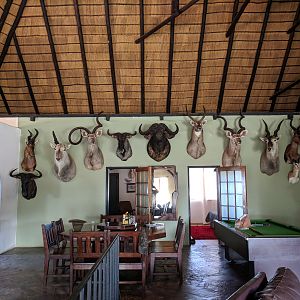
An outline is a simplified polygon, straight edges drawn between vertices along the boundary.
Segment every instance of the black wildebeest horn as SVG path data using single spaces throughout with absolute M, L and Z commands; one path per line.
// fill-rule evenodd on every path
M 42 173 L 38 170 L 36 168 L 35 172 L 36 171 L 40 174 L 37 175 L 33 174 L 34 176 L 34 178 L 41 178 L 42 177 Z
M 17 170 L 17 168 L 13 170 L 8 174 L 12 177 L 15 178 L 19 178 L 19 175 L 18 177 L 19 174 L 15 174 L 14 176 L 13 172 Z
M 59 142 L 56 136 L 54 131 L 52 131 L 54 142 L 56 145 L 60 143 Z
M 142 128 L 142 123 L 139 127 L 139 133 L 142 135 L 147 135 L 151 133 L 150 130 L 151 126 L 148 130 L 145 131 L 142 131 L 141 126 Z

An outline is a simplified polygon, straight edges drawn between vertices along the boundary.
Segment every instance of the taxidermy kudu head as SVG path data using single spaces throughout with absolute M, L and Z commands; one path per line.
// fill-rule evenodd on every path
M 298 160 L 294 160 L 292 163 L 293 167 L 292 169 L 288 174 L 288 179 L 289 183 L 294 184 L 299 182 L 299 171 L 300 167 L 300 163 L 299 159 L 300 161 L 299 157 Z
M 222 165 L 225 166 L 240 166 L 241 164 L 240 150 L 241 148 L 241 138 L 246 136 L 248 132 L 245 128 L 245 127 L 242 126 L 241 121 L 244 117 L 240 112 L 240 117 L 238 121 L 239 127 L 240 127 L 236 132 L 232 129 L 228 127 L 227 126 L 227 122 L 225 118 L 221 116 L 217 116 L 217 118 L 219 118 L 223 119 L 224 123 L 224 127 L 223 128 L 229 140 L 228 144 L 223 153 L 222 158 Z
M 298 147 L 300 143 L 300 124 L 297 128 L 293 126 L 292 121 L 293 123 L 293 119 L 291 119 L 290 122 L 290 127 L 292 128 L 293 132 L 293 136 L 290 144 L 288 145 L 287 146 L 285 150 L 284 157 L 285 162 L 291 164 L 295 161 L 299 160 L 300 156 L 298 152 Z
M 37 190 L 37 186 L 34 180 L 35 178 L 39 178 L 42 177 L 42 173 L 40 171 L 36 170 L 38 173 L 38 175 L 36 175 L 32 173 L 23 173 L 13 174 L 14 171 L 18 169 L 13 169 L 9 174 L 11 177 L 16 178 L 21 180 L 22 196 L 26 199 L 28 200 L 34 198 L 36 195 Z
M 37 131 L 39 130 L 35 129 L 36 133 L 34 136 L 30 130 L 28 130 L 29 134 L 29 135 L 25 141 L 26 145 L 24 151 L 24 156 L 21 166 L 24 171 L 31 172 L 35 170 L 36 166 L 36 160 L 34 150 L 35 144 L 39 141 L 35 139 L 37 137 L 39 132 Z
M 160 161 L 164 159 L 168 156 L 170 152 L 171 146 L 168 140 L 175 137 L 179 130 L 179 129 L 176 123 L 176 129 L 174 132 L 169 129 L 165 124 L 161 123 L 156 123 L 151 125 L 149 129 L 145 131 L 142 131 L 141 126 L 142 128 L 142 123 L 139 128 L 139 133 L 149 140 L 148 144 L 147 145 L 147 151 L 149 156 L 153 159 L 157 161 Z
M 136 130 L 133 134 L 125 132 L 123 133 L 119 133 L 119 132 L 111 134 L 108 129 L 107 134 L 110 136 L 117 139 L 118 143 L 118 146 L 116 151 L 116 155 L 123 161 L 125 161 L 132 156 L 132 149 L 128 139 L 137 134 Z
M 203 138 L 203 126 L 208 121 L 204 120 L 206 113 L 205 109 L 203 106 L 204 113 L 201 119 L 197 120 L 192 117 L 192 116 L 188 115 L 188 116 L 191 120 L 190 119 L 190 123 L 192 127 L 192 132 L 190 140 L 187 146 L 187 152 L 192 158 L 196 159 L 204 155 L 206 151 L 206 149 Z
M 262 152 L 260 160 L 260 168 L 261 172 L 266 174 L 270 176 L 271 175 L 278 172 L 279 170 L 279 145 L 278 145 L 280 137 L 278 134 L 281 125 L 284 120 L 280 121 L 273 135 L 271 135 L 268 126 L 264 120 L 263 121 L 265 125 L 265 130 L 266 134 L 265 137 L 260 137 L 261 141 L 265 142 L 265 150 Z
M 98 170 L 102 168 L 104 164 L 104 160 L 102 152 L 98 146 L 97 141 L 97 137 L 98 137 L 102 135 L 102 129 L 98 129 L 104 125 L 102 125 L 97 116 L 96 120 L 97 124 L 91 132 L 88 128 L 82 127 L 77 127 L 71 130 L 68 137 L 69 141 L 72 145 L 78 145 L 82 140 L 82 138 L 85 138 L 87 142 L 87 151 L 84 160 L 84 164 L 87 169 L 92 170 Z M 80 137 L 78 141 L 74 142 L 72 139 L 72 135 L 76 130 L 80 130 Z
M 54 144 L 50 142 L 50 146 L 55 150 L 54 159 L 54 171 L 59 180 L 64 181 L 62 182 L 67 182 L 71 180 L 75 177 L 76 173 L 76 166 L 74 161 L 70 154 L 67 153 L 67 151 L 70 147 L 71 145 L 70 144 L 66 145 L 59 143 L 54 131 L 52 131 L 54 142 Z

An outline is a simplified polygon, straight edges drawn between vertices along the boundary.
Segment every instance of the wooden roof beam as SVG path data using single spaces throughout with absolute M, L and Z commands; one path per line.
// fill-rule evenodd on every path
M 140 42 L 154 33 L 167 24 L 173 20 L 188 9 L 200 0 L 192 0 L 187 4 L 183 6 L 183 7 L 179 9 L 173 14 L 169 17 L 157 25 L 149 31 L 143 35 L 138 38 L 135 42 L 136 43 L 140 43 Z
M 226 33 L 226 37 L 229 37 L 234 31 L 236 25 L 244 11 L 250 1 L 251 0 L 245 0 L 245 1 L 242 5 L 239 11 L 234 18 Z
M 265 13 L 262 27 L 260 37 L 257 48 L 255 58 L 251 75 L 247 91 L 243 108 L 242 112 L 246 112 L 247 110 L 251 94 L 253 85 L 255 78 L 257 70 L 259 60 L 262 47 L 269 17 L 270 12 L 272 3 L 272 0 L 268 0 L 268 1 Z
M 79 0 L 73 0 L 74 7 L 76 19 L 77 27 L 79 38 L 81 52 L 81 56 L 83 65 L 84 72 L 84 76 L 86 87 L 90 114 L 94 113 L 92 96 L 91 91 L 89 79 L 88 67 L 87 64 L 85 48 L 83 34 L 81 21 L 79 8 L 78 1 Z
M 284 88 L 280 90 L 270 97 L 270 101 L 271 100 L 277 97 L 288 90 L 297 85 L 300 83 L 300 79 L 299 79 L 295 81 L 290 84 Z
M 48 39 L 50 46 L 52 58 L 54 65 L 60 93 L 64 114 L 68 114 L 67 104 L 64 91 L 64 87 L 63 87 L 61 75 L 59 67 L 56 53 L 54 43 L 52 36 L 51 30 L 48 18 L 47 11 L 44 0 L 40 0 L 41 8 L 42 8 L 43 16 L 47 32 Z
M 13 25 L 12 25 L 8 34 L 6 38 L 5 44 L 4 44 L 2 52 L 0 58 L 0 69 L 2 65 L 6 55 L 12 39 L 20 20 L 27 2 L 27 0 L 22 0 L 15 19 Z
M 2 88 L 0 85 L 0 92 L 2 99 L 3 102 L 7 112 L 9 115 L 12 114 L 8 103 Z
M 113 88 L 115 107 L 115 113 L 119 115 L 119 107 L 118 98 L 117 87 L 115 71 L 114 57 L 112 36 L 110 19 L 109 4 L 109 0 L 104 0 L 105 10 L 106 27 L 107 31 L 108 39 L 109 52 L 110 62 L 111 75 Z
M 142 40 L 140 44 L 140 67 L 141 87 L 141 114 L 144 114 L 145 112 L 145 53 L 144 40 Z M 144 0 L 140 0 L 140 34 L 141 36 L 144 35 Z
M 5 23 L 7 17 L 9 13 L 9 11 L 13 1 L 11 0 L 7 0 L 2 13 L 0 20 L 0 34 L 2 31 L 2 29 Z
M 300 25 L 300 19 L 295 22 L 294 23 L 292 27 L 287 31 L 287 34 L 292 34 L 290 33 L 295 32 L 296 28 Z
M 233 28 L 233 30 L 229 38 L 226 56 L 224 65 L 223 70 L 222 80 L 221 82 L 219 95 L 217 107 L 217 114 L 221 114 L 223 100 L 226 82 L 229 65 L 231 56 L 232 49 L 234 38 L 234 32 L 235 28 Z M 235 0 L 233 8 L 232 20 L 234 20 L 235 17 L 238 11 L 239 1 L 240 0 Z
M 14 34 L 13 38 L 17 53 L 19 59 L 21 64 L 25 79 L 27 86 L 31 99 L 32 103 L 34 108 L 35 114 L 39 114 L 39 111 L 34 94 L 32 88 L 31 84 L 27 70 L 23 57 L 18 41 L 17 36 Z
M 300 97 L 299 95 L 298 101 L 296 107 L 296 112 L 300 112 Z

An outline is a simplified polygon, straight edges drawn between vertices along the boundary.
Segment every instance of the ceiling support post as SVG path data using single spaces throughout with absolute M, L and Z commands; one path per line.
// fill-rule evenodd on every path
M 8 103 L 2 88 L 0 85 L 0 92 L 2 99 L 3 102 L 5 107 L 8 114 L 10 115 L 12 114 Z

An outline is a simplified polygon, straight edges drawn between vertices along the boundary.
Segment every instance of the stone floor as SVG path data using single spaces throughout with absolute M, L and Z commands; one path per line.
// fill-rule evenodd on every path
M 156 276 L 153 282 L 148 284 L 145 294 L 143 296 L 140 288 L 134 285 L 121 288 L 121 299 L 132 300 L 143 299 L 148 300 L 152 299 L 157 300 L 169 299 L 174 300 L 219 300 L 226 299 L 230 294 L 248 280 L 248 265 L 246 262 L 232 263 L 227 262 L 224 258 L 224 249 L 218 245 L 217 240 L 200 240 L 189 247 L 184 247 L 183 254 L 184 275 L 182 287 L 178 285 L 178 280 L 174 275 L 167 278 Z M 50 280 L 48 286 L 45 290 L 42 283 L 43 273 L 43 249 L 39 248 L 16 248 L 1 255 L 0 256 L 0 300 L 55 300 L 68 299 L 68 282 L 66 281 L 64 286 L 57 286 Z

